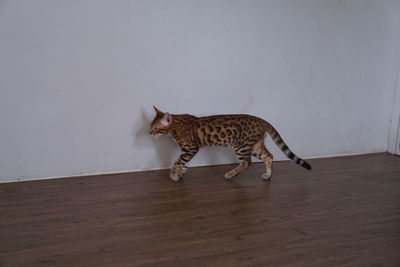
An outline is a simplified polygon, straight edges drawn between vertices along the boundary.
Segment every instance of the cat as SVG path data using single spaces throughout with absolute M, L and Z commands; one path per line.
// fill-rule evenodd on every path
M 261 175 L 264 180 L 271 180 L 273 156 L 266 148 L 264 142 L 265 137 L 270 136 L 274 142 L 282 151 L 286 156 L 297 164 L 311 171 L 311 166 L 305 161 L 294 154 L 284 142 L 278 132 L 267 122 L 257 117 L 243 114 L 233 115 L 221 115 L 202 117 L 197 117 L 187 114 L 182 114 L 176 115 L 161 111 L 153 106 L 156 114 L 151 124 L 150 134 L 153 136 L 160 134 L 171 134 L 181 149 L 181 155 L 170 170 L 170 178 L 174 181 L 179 181 L 185 174 L 187 170 L 186 165 L 202 147 L 215 145 L 222 146 L 231 146 L 233 147 L 240 162 L 238 166 L 225 174 L 225 179 L 230 179 L 246 169 L 251 163 L 251 155 L 265 162 L 266 168 L 266 172 Z

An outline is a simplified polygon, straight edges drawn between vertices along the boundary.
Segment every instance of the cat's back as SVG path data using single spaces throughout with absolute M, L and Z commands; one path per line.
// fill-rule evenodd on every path
M 226 128 L 230 123 L 246 125 L 259 124 L 260 126 L 266 122 L 262 119 L 251 115 L 243 114 L 227 114 L 225 115 L 215 115 L 202 117 L 198 118 L 198 121 L 203 124 L 221 124 L 225 123 Z

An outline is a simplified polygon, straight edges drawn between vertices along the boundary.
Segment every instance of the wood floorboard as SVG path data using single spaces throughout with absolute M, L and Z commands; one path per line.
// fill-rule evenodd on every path
M 231 181 L 225 181 L 223 175 L 232 165 L 190 168 L 184 180 L 177 183 L 170 181 L 166 170 L 0 184 L 0 267 L 23 266 L 232 266 L 400 266 L 400 157 L 385 153 L 309 160 L 314 169 L 309 172 L 289 162 L 275 162 L 272 182 L 263 182 L 260 177 L 264 170 L 264 165 L 257 163 Z

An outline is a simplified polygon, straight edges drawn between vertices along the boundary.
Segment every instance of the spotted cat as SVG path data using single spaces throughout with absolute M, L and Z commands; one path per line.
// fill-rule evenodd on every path
M 177 181 L 181 179 L 187 170 L 186 163 L 190 161 L 201 148 L 207 146 L 231 146 L 233 147 L 240 162 L 238 166 L 225 174 L 225 179 L 230 179 L 246 169 L 251 163 L 251 155 L 257 158 L 264 161 L 266 166 L 266 171 L 261 177 L 266 180 L 271 179 L 273 157 L 271 153 L 267 150 L 264 144 L 264 139 L 269 135 L 275 143 L 289 159 L 293 160 L 297 164 L 311 171 L 311 166 L 305 161 L 294 154 L 284 142 L 277 131 L 267 122 L 257 117 L 243 114 L 235 115 L 221 115 L 202 117 L 197 117 L 187 114 L 182 114 L 176 115 L 163 112 L 155 107 L 156 115 L 151 124 L 151 129 L 150 134 L 154 136 L 158 134 L 171 134 L 181 149 L 181 155 L 170 170 L 170 176 L 173 181 Z

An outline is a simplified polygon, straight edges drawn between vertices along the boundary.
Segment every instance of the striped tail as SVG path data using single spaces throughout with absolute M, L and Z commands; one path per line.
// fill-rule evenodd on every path
M 304 168 L 308 170 L 311 170 L 312 168 L 306 161 L 298 157 L 290 150 L 277 131 L 271 126 L 269 128 L 268 132 L 274 142 L 282 151 L 286 156 L 297 164 Z

